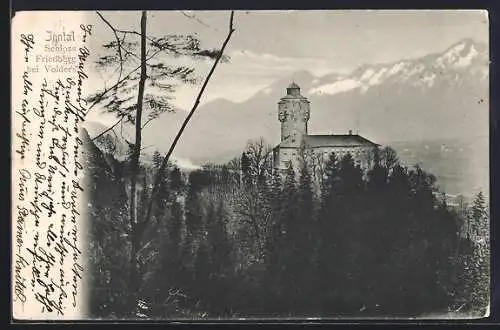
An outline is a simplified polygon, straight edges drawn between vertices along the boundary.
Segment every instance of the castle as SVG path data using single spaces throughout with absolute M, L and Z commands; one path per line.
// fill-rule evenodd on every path
M 352 134 L 352 130 L 347 134 L 315 135 L 308 134 L 308 121 L 310 117 L 310 101 L 300 93 L 300 87 L 293 82 L 287 87 L 286 94 L 278 103 L 278 118 L 281 123 L 281 141 L 273 150 L 273 159 L 274 167 L 280 170 L 288 168 L 290 161 L 295 169 L 298 169 L 301 157 L 307 156 L 314 167 L 314 161 L 326 160 L 333 151 L 338 158 L 342 158 L 345 154 L 350 153 L 356 164 L 365 170 L 372 166 L 374 150 L 378 148 L 379 145 L 357 134 Z

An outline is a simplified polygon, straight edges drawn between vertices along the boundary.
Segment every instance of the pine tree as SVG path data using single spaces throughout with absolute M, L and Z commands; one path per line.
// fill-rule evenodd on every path
M 317 232 L 314 230 L 317 226 L 314 206 L 312 181 L 307 162 L 303 161 L 301 165 L 298 190 L 298 208 L 296 221 L 291 229 L 293 234 L 292 239 L 297 243 L 297 249 L 293 258 L 295 262 L 294 272 L 297 278 L 297 287 L 295 300 L 297 303 L 296 310 L 303 312 L 315 312 L 314 307 L 315 302 L 313 288 L 317 280 L 316 276 L 317 272 L 316 241 L 316 237 Z
M 297 191 L 297 187 L 296 176 L 295 171 L 291 162 L 290 162 L 286 170 L 286 174 L 284 182 L 283 191 L 283 211 L 285 231 L 287 238 L 293 233 L 290 232 L 294 226 L 297 218 L 297 198 L 298 196 Z
M 281 219 L 280 215 L 283 210 L 282 208 L 283 200 L 283 181 L 281 175 L 278 170 L 274 170 L 272 176 L 270 186 L 270 199 L 272 207 L 273 217 L 276 221 L 274 221 L 275 225 L 278 221 L 277 220 Z
M 363 299 L 363 303 L 367 311 L 376 313 L 379 308 L 380 304 L 379 296 L 384 293 L 380 289 L 380 282 L 387 277 L 384 271 L 388 262 L 388 257 L 393 238 L 390 235 L 390 228 L 391 224 L 388 220 L 387 204 L 388 182 L 388 169 L 376 161 L 373 167 L 368 171 L 367 176 L 366 192 L 362 202 L 364 213 L 364 219 L 361 227 L 360 240 L 363 242 L 362 257 L 363 268 L 372 270 L 369 272 L 360 273 L 362 286 L 364 294 Z
M 210 303 L 213 299 L 214 292 L 210 282 L 211 272 L 210 249 L 205 238 L 202 238 L 196 252 L 193 267 L 192 280 L 190 289 L 193 305 L 201 307 L 202 309 L 206 311 L 211 309 Z
M 270 232 L 265 244 L 264 261 L 267 267 L 270 268 L 276 264 L 277 252 L 277 245 L 278 245 L 284 230 L 284 210 L 283 187 L 281 176 L 278 170 L 274 170 L 272 177 L 269 192 L 269 200 L 272 223 L 270 227 Z
M 279 292 L 283 290 L 281 285 L 284 284 L 280 281 L 281 275 L 282 259 L 283 238 L 285 231 L 285 209 L 286 205 L 284 199 L 282 177 L 278 170 L 275 169 L 272 174 L 270 189 L 270 200 L 272 225 L 271 226 L 269 235 L 265 242 L 264 251 L 264 258 L 265 272 L 263 276 L 261 287 L 259 291 L 259 296 L 262 297 L 262 310 L 268 310 L 275 309 L 278 303 Z
M 185 226 L 186 234 L 181 246 L 181 256 L 182 264 L 179 272 L 181 276 L 180 281 L 183 287 L 186 291 L 192 306 L 200 300 L 198 288 L 203 286 L 202 282 L 199 287 L 196 281 L 201 275 L 201 270 L 197 269 L 197 264 L 202 264 L 207 263 L 208 253 L 206 246 L 202 246 L 203 242 L 203 237 L 202 233 L 203 225 L 203 210 L 200 195 L 203 185 L 203 173 L 200 171 L 194 171 L 189 174 L 186 197 L 184 206 L 185 220 Z
M 338 282 L 341 297 L 344 305 L 347 310 L 361 308 L 363 295 L 361 290 L 353 288 L 362 288 L 363 284 L 361 276 L 363 272 L 361 268 L 363 260 L 362 254 L 364 253 L 361 231 L 364 222 L 365 210 L 359 205 L 364 205 L 362 197 L 364 193 L 364 183 L 361 169 L 355 165 L 352 156 L 348 153 L 340 160 L 339 185 L 339 197 L 336 211 L 337 221 L 336 229 L 337 249 L 337 255 L 339 266 L 343 273 Z M 344 237 L 350 237 L 346 241 Z M 340 232 L 342 236 L 338 236 Z
M 186 217 L 186 225 L 188 240 L 192 241 L 197 239 L 199 235 L 202 228 L 203 220 L 203 214 L 201 206 L 200 195 L 201 190 L 206 184 L 207 179 L 205 175 L 202 171 L 194 171 L 190 173 L 189 178 L 188 190 L 187 192 L 185 209 Z
M 175 260 L 179 263 L 182 235 L 182 226 L 184 215 L 184 211 L 183 206 L 179 198 L 182 194 L 182 190 L 184 185 L 182 178 L 182 174 L 178 167 L 175 167 L 170 173 L 169 181 L 170 185 L 169 187 L 171 192 L 170 197 L 170 204 L 171 206 L 170 217 L 167 228 L 169 239 L 172 243 L 172 253 Z
M 152 157 L 153 167 L 156 171 L 157 170 L 160 168 L 162 160 L 162 157 L 159 151 L 157 150 L 155 150 Z
M 273 283 L 278 285 L 273 289 L 277 291 L 276 302 L 279 303 L 280 307 L 289 312 L 294 308 L 295 304 L 292 300 L 294 297 L 294 290 L 296 289 L 297 281 L 293 272 L 297 270 L 295 268 L 296 259 L 295 259 L 297 247 L 297 242 L 293 240 L 296 236 L 297 208 L 297 190 L 295 172 L 291 161 L 287 168 L 283 188 L 282 199 L 283 197 L 281 231 L 276 246 L 276 255 L 275 259 L 276 265 L 274 269 L 276 273 L 272 275 L 274 279 Z
M 207 215 L 207 244 L 210 255 L 210 266 L 209 287 L 210 296 L 207 298 L 210 303 L 211 309 L 217 315 L 222 315 L 226 313 L 229 308 L 229 288 L 231 272 L 231 246 L 226 229 L 226 224 L 227 220 L 222 199 L 216 205 L 210 203 Z
M 322 182 L 321 191 L 322 189 L 322 199 L 325 203 L 329 203 L 335 189 L 338 182 L 339 164 L 335 153 L 330 153 L 330 154 L 325 167 L 325 176 Z
M 475 197 L 472 204 L 471 209 L 471 226 L 470 231 L 471 237 L 474 241 L 478 241 L 482 239 L 486 240 L 489 232 L 488 227 L 488 213 L 485 204 L 483 193 L 479 192 Z
M 483 193 L 479 192 L 475 197 L 471 207 L 471 233 L 470 237 L 472 248 L 472 257 L 469 263 L 469 271 L 473 274 L 471 286 L 473 289 L 471 293 L 470 302 L 472 308 L 472 312 L 477 315 L 483 315 L 489 302 L 490 286 L 490 266 L 488 213 L 485 204 Z
M 336 297 L 343 265 L 339 247 L 342 235 L 338 226 L 340 220 L 337 213 L 339 207 L 338 200 L 340 192 L 339 188 L 340 180 L 340 168 L 338 160 L 335 153 L 331 153 L 327 161 L 325 168 L 325 176 L 322 182 L 321 205 L 318 221 L 318 237 L 316 237 L 319 245 L 318 250 L 318 275 L 319 279 L 317 289 L 317 295 L 320 306 L 319 307 L 320 311 L 326 315 L 336 311 Z
M 180 193 L 184 185 L 184 184 L 181 171 L 176 165 L 170 173 L 170 186 L 172 190 L 172 191 L 176 193 L 176 197 Z
M 143 240 L 147 231 L 154 222 L 155 206 L 155 199 L 162 184 L 163 167 L 167 165 L 169 158 L 192 115 L 196 110 L 205 88 L 219 62 L 224 58 L 223 53 L 234 31 L 233 25 L 234 11 L 230 16 L 228 33 L 220 50 L 201 49 L 197 36 L 173 34 L 157 37 L 147 34 L 147 11 L 141 11 L 140 32 L 119 30 L 98 11 L 97 14 L 106 26 L 110 27 L 116 39 L 103 45 L 104 50 L 112 52 L 98 58 L 96 63 L 100 69 L 114 69 L 116 82 L 112 87 L 107 87 L 86 99 L 90 109 L 100 103 L 107 113 L 115 115 L 118 121 L 95 137 L 97 139 L 121 123 L 133 126 L 135 131 L 133 142 L 128 142 L 129 146 L 128 158 L 130 167 L 124 173 L 129 182 L 128 189 L 128 235 L 124 236 L 130 246 L 128 271 L 127 310 L 129 316 L 134 315 L 138 302 L 143 276 L 140 272 L 139 254 L 146 244 Z M 179 85 L 186 83 L 194 83 L 198 80 L 191 67 L 169 63 L 158 58 L 161 54 L 174 57 L 185 56 L 195 59 L 210 58 L 215 60 L 194 105 L 164 158 L 163 166 L 155 180 L 148 201 L 139 201 L 137 189 L 139 185 L 141 172 L 141 155 L 143 130 L 149 122 L 159 117 L 162 113 L 173 111 L 173 95 Z M 138 205 L 143 208 L 139 212 Z M 138 94 L 133 93 L 136 89 Z

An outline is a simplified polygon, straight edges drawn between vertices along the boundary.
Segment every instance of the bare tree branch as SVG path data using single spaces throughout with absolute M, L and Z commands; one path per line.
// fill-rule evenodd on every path
M 96 140 L 108 132 L 112 130 L 127 116 L 123 115 L 122 115 L 117 122 L 116 122 L 111 126 L 103 131 L 93 138 L 90 140 L 94 141 Z
M 216 28 L 211 26 L 204 22 L 193 14 L 191 15 L 190 15 L 184 11 L 180 11 L 181 14 L 190 19 L 192 19 L 199 23 L 200 24 L 211 29 L 215 30 L 220 32 L 220 30 Z
M 126 34 L 132 34 L 136 35 L 141 36 L 141 34 L 140 32 L 131 30 L 115 29 L 116 32 Z M 149 41 L 154 42 L 154 39 L 148 36 L 146 36 L 146 39 Z
M 146 121 L 141 127 L 141 129 L 144 129 L 147 125 L 149 123 L 153 120 L 157 118 L 156 117 L 152 117 L 147 120 Z
M 124 47 L 123 44 L 125 42 L 125 38 L 129 32 L 130 31 L 126 31 L 115 28 L 108 20 L 104 18 L 101 13 L 97 11 L 97 15 L 106 23 L 113 32 L 114 35 L 117 43 L 118 55 L 120 58 L 120 62 L 123 62 L 123 57 L 121 53 L 123 49 L 123 51 L 126 55 L 130 55 L 133 56 L 140 61 L 140 59 L 138 55 L 132 52 Z M 118 33 L 122 33 L 123 35 L 122 39 L 118 38 Z M 148 38 L 147 35 L 146 38 Z
M 147 146 L 141 147 L 141 151 L 142 151 L 149 148 L 154 147 L 154 145 L 149 145 Z
M 122 51 L 135 57 L 140 60 L 138 56 L 123 47 L 123 42 L 126 34 L 132 34 L 141 36 L 141 33 L 135 31 L 118 29 L 116 28 L 98 12 L 97 13 L 99 16 L 112 30 L 118 43 L 118 47 L 122 49 L 121 50 L 119 54 L 120 58 L 120 65 L 121 66 L 123 54 L 121 52 Z M 87 107 L 86 114 L 99 103 L 101 102 L 104 97 L 111 91 L 117 88 L 121 83 L 125 81 L 134 73 L 141 68 L 142 64 L 141 62 L 139 65 L 132 70 L 126 75 L 121 78 L 119 77 L 117 82 L 109 88 L 105 89 L 102 93 L 95 97 L 94 101 Z M 146 62 L 153 58 L 158 54 L 166 50 L 176 54 L 177 55 L 184 55 L 175 49 L 175 47 L 170 47 L 165 44 L 159 45 L 157 41 L 150 37 L 146 36 L 144 37 L 151 42 L 156 45 L 157 49 L 150 55 L 146 55 Z M 123 39 L 120 41 L 118 37 L 118 33 L 123 33 Z M 223 57 L 218 54 L 215 61 L 220 61 Z M 122 68 L 120 67 L 120 77 L 122 74 Z
M 120 84 L 126 80 L 134 73 L 141 68 L 141 65 L 139 65 L 133 69 L 126 75 L 120 80 L 112 86 L 104 90 L 101 94 L 96 97 L 93 103 L 89 106 L 87 108 L 86 114 L 88 114 L 92 108 L 96 106 L 104 97 L 106 95 Z M 165 50 L 161 49 L 158 49 L 151 54 L 152 55 L 147 56 L 145 62 L 146 62 L 153 58 L 159 53 Z M 220 60 L 221 55 L 220 57 L 219 55 L 216 60 Z M 175 50 L 169 49 L 173 52 Z M 121 30 L 116 30 L 119 31 Z
M 96 11 L 97 15 L 109 26 L 113 33 L 116 39 L 117 43 L 117 51 L 119 58 L 119 69 L 120 67 L 119 75 L 116 81 L 120 81 L 123 71 L 123 63 L 122 48 L 122 44 L 120 39 L 115 28 L 113 27 L 109 21 L 104 18 L 102 14 L 98 11 Z
M 208 74 L 198 94 L 194 104 L 192 108 L 183 123 L 172 143 L 167 153 L 163 159 L 160 167 L 156 175 L 151 195 L 154 196 L 156 193 L 159 187 L 163 173 L 174 150 L 178 142 L 191 118 L 198 107 L 201 98 L 218 64 L 221 59 L 225 49 L 232 35 L 235 30 L 233 26 L 234 15 L 234 11 L 231 11 L 230 16 L 229 23 L 229 27 L 227 36 L 222 45 L 221 49 Z M 147 209 L 146 216 L 144 220 L 146 222 L 150 220 L 153 201 L 153 198 L 150 198 L 148 204 Z
M 150 41 L 153 45 L 155 45 L 160 49 L 158 50 L 163 51 L 167 50 L 179 55 L 181 55 L 182 54 L 175 49 L 176 48 L 170 47 L 164 44 L 160 45 L 158 43 L 154 38 L 147 36 L 146 35 L 146 40 Z M 125 35 L 130 34 L 141 36 L 141 33 L 133 30 L 129 30 L 117 29 L 115 28 L 114 30 L 119 33 L 121 33 Z M 137 57 L 134 53 L 133 55 Z
M 132 70 L 119 81 L 115 84 L 107 89 L 106 89 L 98 96 L 96 98 L 92 104 L 87 108 L 87 110 L 86 114 L 88 114 L 90 110 L 102 100 L 107 93 L 114 89 L 121 83 L 126 80 L 134 73 L 141 68 L 141 65 L 138 66 Z M 146 58 L 146 62 L 162 51 L 158 50 Z

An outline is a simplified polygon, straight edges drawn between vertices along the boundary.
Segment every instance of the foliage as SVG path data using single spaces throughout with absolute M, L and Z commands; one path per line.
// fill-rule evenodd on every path
M 162 36 L 147 36 L 146 73 L 146 82 L 143 103 L 145 108 L 144 125 L 165 112 L 173 112 L 175 108 L 172 102 L 177 89 L 184 84 L 196 84 L 200 80 L 195 71 L 193 61 L 201 59 L 215 59 L 219 54 L 219 50 L 203 49 L 200 41 L 196 35 L 167 34 Z M 97 69 L 117 82 L 110 88 L 105 88 L 96 92 L 87 99 L 89 103 L 99 102 L 106 113 L 112 114 L 129 124 L 135 124 L 135 114 L 137 109 L 136 94 L 141 74 L 137 68 L 141 65 L 140 42 L 140 34 L 132 31 L 123 31 L 112 27 L 112 30 L 116 33 L 117 39 L 102 45 L 102 53 L 95 63 Z M 223 60 L 228 61 L 228 57 L 224 56 Z
M 265 160 L 256 161 L 259 151 L 250 144 L 240 158 L 226 165 L 207 164 L 201 169 L 188 172 L 172 166 L 168 167 L 161 192 L 155 199 L 157 224 L 145 233 L 145 242 L 152 242 L 140 253 L 143 266 L 140 297 L 148 306 L 148 317 L 172 318 L 181 317 L 195 318 L 289 316 L 417 316 L 426 313 L 456 311 L 482 315 L 489 302 L 489 270 L 488 209 L 484 195 L 480 193 L 471 204 L 461 203 L 459 207 L 452 207 L 437 193 L 435 177 L 418 166 L 408 168 L 400 164 L 395 153 L 388 149 L 376 156 L 373 166 L 365 173 L 348 154 L 340 159 L 334 153 L 324 160 L 320 192 L 314 193 L 314 178 L 306 156 L 296 171 L 291 165 L 281 174 Z M 117 300 L 126 291 L 120 273 L 112 264 L 123 262 L 124 245 L 114 238 L 123 229 L 111 226 L 119 209 L 114 204 L 121 192 L 106 190 L 107 197 L 100 197 L 93 224 L 97 243 L 91 247 L 95 268 L 93 285 L 95 314 L 104 315 L 121 310 Z M 145 188 L 158 162 L 159 155 L 153 157 L 153 163 L 142 168 Z M 114 176 L 100 174 L 106 166 L 102 161 L 96 171 L 100 185 L 112 185 L 107 181 Z M 117 170 L 115 184 L 124 179 Z M 107 227 L 100 223 L 101 218 L 106 220 Z

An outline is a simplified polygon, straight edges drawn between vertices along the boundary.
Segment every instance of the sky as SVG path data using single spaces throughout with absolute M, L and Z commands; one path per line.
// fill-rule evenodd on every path
M 225 52 L 231 57 L 229 63 L 221 63 L 209 84 L 202 102 L 206 102 L 218 98 L 224 98 L 237 102 L 241 102 L 277 80 L 299 71 L 306 70 L 317 76 L 329 73 L 347 73 L 364 64 L 386 63 L 408 58 L 412 58 L 443 51 L 461 39 L 471 38 L 478 42 L 488 43 L 488 21 L 486 12 L 477 10 L 421 11 L 372 10 L 330 11 L 236 11 L 234 21 L 235 31 Z M 153 37 L 173 33 L 196 33 L 206 48 L 219 48 L 228 31 L 229 11 L 158 11 L 148 13 L 148 34 Z M 118 28 L 139 31 L 140 12 L 112 12 L 102 11 L 103 16 Z M 108 26 L 103 23 L 95 13 L 85 14 L 87 22 L 94 25 L 92 49 L 99 50 L 102 43 L 113 40 L 114 36 Z M 175 104 L 180 108 L 186 109 L 191 107 L 199 87 L 191 86 L 179 90 L 176 94 Z M 193 64 L 200 76 L 204 76 L 211 66 L 209 60 Z M 103 82 L 97 81 L 96 86 Z

